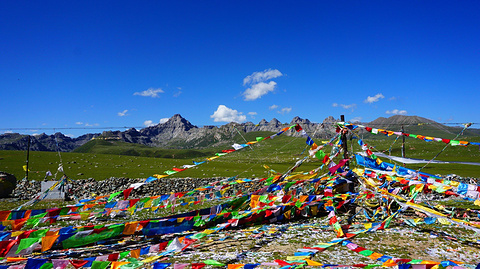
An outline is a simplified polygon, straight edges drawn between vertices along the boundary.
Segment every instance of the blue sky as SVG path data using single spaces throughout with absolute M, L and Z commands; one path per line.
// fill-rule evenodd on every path
M 178 113 L 196 125 L 220 125 L 230 121 L 258 123 L 262 119 L 289 122 L 296 116 L 319 122 L 331 115 L 337 118 L 343 113 L 347 120 L 368 121 L 397 114 L 422 116 L 439 122 L 480 122 L 479 104 L 480 87 L 480 1 L 18 1 L 0 1 L 0 96 L 2 111 L 0 132 L 14 131 L 27 134 L 60 132 L 74 136 L 101 131 L 110 127 L 141 127 L 157 123 Z

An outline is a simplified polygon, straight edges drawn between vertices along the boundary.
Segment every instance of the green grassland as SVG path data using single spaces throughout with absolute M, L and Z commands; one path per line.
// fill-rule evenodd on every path
M 194 150 L 190 149 L 163 149 L 116 141 L 95 140 L 86 144 L 74 152 L 60 154 L 53 152 L 30 152 L 29 172 L 29 180 L 43 180 L 48 169 L 54 174 L 62 158 L 65 173 L 72 179 L 93 178 L 100 180 L 111 177 L 145 178 L 157 174 L 161 174 L 165 171 L 175 167 L 181 168 L 183 164 L 193 164 L 193 161 L 203 161 L 224 149 L 231 149 L 228 145 L 219 147 Z M 281 173 L 287 171 L 295 162 L 308 154 L 308 148 L 303 137 L 294 137 L 282 135 L 275 138 L 265 140 L 238 151 L 226 155 L 193 168 L 173 175 L 175 177 L 228 177 L 232 176 L 247 177 L 268 177 L 268 172 L 263 166 L 264 164 Z M 443 142 L 427 142 L 412 138 L 406 138 L 406 156 L 412 158 L 431 159 L 446 146 Z M 437 160 L 448 161 L 480 162 L 480 152 L 478 146 L 448 146 L 437 158 Z M 0 171 L 12 173 L 19 179 L 25 176 L 22 166 L 26 163 L 26 151 L 0 151 Z M 422 170 L 427 173 L 447 175 L 454 174 L 480 178 L 480 166 L 456 164 L 430 164 Z M 395 137 L 378 136 L 365 138 L 364 142 L 389 155 L 390 147 L 392 156 L 401 156 L 401 138 L 395 142 Z M 253 141 L 259 136 L 266 137 L 272 134 L 271 132 L 254 132 L 235 136 L 229 144 Z M 309 171 L 322 165 L 321 161 L 310 157 L 297 171 Z M 348 140 L 348 147 L 350 151 L 357 152 L 361 151 L 357 139 Z M 479 142 L 480 137 L 463 137 L 459 140 Z M 417 169 L 421 168 L 425 164 L 407 165 L 408 168 Z M 327 146 L 324 151 L 329 154 L 332 146 Z M 322 139 L 314 139 L 318 144 L 322 144 Z M 391 161 L 384 159 L 387 163 Z

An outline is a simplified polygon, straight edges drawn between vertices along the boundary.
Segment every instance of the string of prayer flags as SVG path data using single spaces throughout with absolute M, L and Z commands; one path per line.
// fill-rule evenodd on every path
M 357 125 L 349 124 L 343 122 L 339 122 L 338 125 L 343 126 L 347 128 L 352 130 L 360 127 L 373 134 L 381 133 L 389 136 L 393 135 L 410 137 L 420 139 L 429 142 L 435 141 L 436 142 L 442 142 L 448 144 L 452 146 L 462 146 L 475 145 L 480 146 L 480 142 L 476 142 L 460 141 L 447 139 L 431 137 L 427 136 L 411 134 L 407 133 L 390 131 L 389 130 L 379 129 L 361 125 Z M 465 128 L 469 127 L 471 124 L 465 127 Z

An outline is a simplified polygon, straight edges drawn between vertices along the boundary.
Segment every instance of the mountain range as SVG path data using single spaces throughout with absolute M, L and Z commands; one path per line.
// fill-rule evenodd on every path
M 101 133 L 86 134 L 73 139 L 59 132 L 52 135 L 41 134 L 30 136 L 30 150 L 37 151 L 51 151 L 70 152 L 85 144 L 93 139 L 114 140 L 144 145 L 152 147 L 186 149 L 211 147 L 220 146 L 230 142 L 233 137 L 251 132 L 270 132 L 275 133 L 283 128 L 297 123 L 313 138 L 331 138 L 335 132 L 334 122 L 340 121 L 331 116 L 327 117 L 320 123 L 315 123 L 297 116 L 292 119 L 290 123 L 282 123 L 275 118 L 270 121 L 263 119 L 257 124 L 251 122 L 241 123 L 230 123 L 220 126 L 207 126 L 199 127 L 192 124 L 178 113 L 165 122 L 139 130 L 132 128 L 125 131 L 105 131 Z M 363 125 L 397 131 L 402 127 L 407 128 L 406 132 L 442 137 L 449 137 L 458 133 L 463 128 L 459 127 L 450 127 L 422 117 L 397 115 L 387 118 L 381 117 Z M 0 136 L 0 150 L 27 150 L 29 136 L 17 133 L 5 133 Z M 480 129 L 468 129 L 465 135 L 474 136 L 480 136 Z M 297 136 L 302 134 L 293 131 L 286 135 Z

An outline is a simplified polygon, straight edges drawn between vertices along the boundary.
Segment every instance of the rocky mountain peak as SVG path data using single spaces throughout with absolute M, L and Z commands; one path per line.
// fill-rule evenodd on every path
M 276 126 L 282 123 L 279 122 L 281 121 L 279 121 L 275 118 L 274 118 L 267 124 Z
M 303 119 L 297 116 L 293 118 L 291 122 L 291 124 L 297 124 L 295 123 L 304 124 L 310 124 L 311 122 L 307 119 Z
M 168 121 L 161 125 L 172 127 L 176 129 L 179 128 L 184 130 L 187 131 L 193 128 L 198 128 L 198 127 L 192 124 L 187 120 L 184 118 L 179 114 L 175 114 L 175 115 L 171 117 Z
M 332 116 L 327 116 L 329 117 L 325 118 L 323 122 L 324 124 L 333 123 L 337 122 L 339 120 L 337 120 Z

